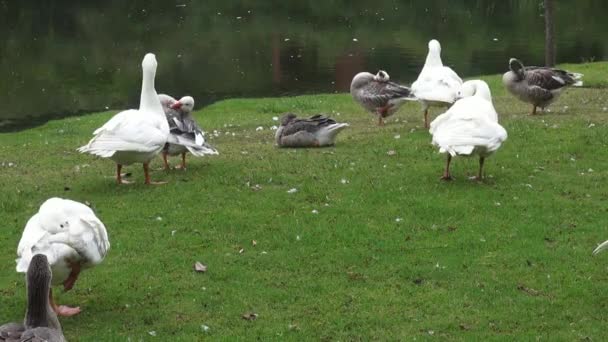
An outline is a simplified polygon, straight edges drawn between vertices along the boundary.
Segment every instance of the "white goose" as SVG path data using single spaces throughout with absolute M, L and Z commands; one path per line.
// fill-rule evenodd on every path
M 478 80 L 464 82 L 457 96 L 461 98 L 447 111 L 439 116 L 431 123 L 429 131 L 432 135 L 432 143 L 439 148 L 439 153 L 447 153 L 447 163 L 442 179 L 447 180 L 452 180 L 449 168 L 452 157 L 459 155 L 470 156 L 479 155 L 479 172 L 476 179 L 481 180 L 483 166 L 485 158 L 495 152 L 507 138 L 507 132 L 498 122 L 498 116 L 493 106 L 489 87 L 484 81 Z
M 167 159 L 167 155 L 174 156 L 181 154 L 182 158 L 181 169 L 186 169 L 186 153 L 189 152 L 195 156 L 200 157 L 207 155 L 218 155 L 217 150 L 207 143 L 204 138 L 204 133 L 193 117 L 192 113 L 194 106 L 194 99 L 190 96 L 184 96 L 179 101 L 168 95 L 160 93 L 159 97 L 161 104 L 170 128 L 170 134 L 169 141 L 165 146 L 162 153 L 165 169 L 168 170 L 169 166 Z
M 412 84 L 411 89 L 414 96 L 420 100 L 424 114 L 425 129 L 429 127 L 428 112 L 430 106 L 442 106 L 449 107 L 456 99 L 456 94 L 463 82 L 461 78 L 450 68 L 443 65 L 441 58 L 441 48 L 440 43 L 434 39 L 428 42 L 428 52 L 424 66 L 419 75 L 416 81 Z
M 598 246 L 593 252 L 594 255 L 597 254 L 602 251 L 606 249 L 608 249 L 608 240 Z
M 110 244 L 105 226 L 88 206 L 71 200 L 56 198 L 50 198 L 40 206 L 39 212 L 30 218 L 26 225 L 17 249 L 18 258 L 16 268 L 17 272 L 26 272 L 32 259 L 35 254 L 44 254 L 47 258 L 52 270 L 52 285 L 63 284 L 66 291 L 72 288 L 82 269 L 89 268 L 101 263 L 110 248 Z M 80 307 L 73 308 L 66 306 L 58 306 L 53 300 L 51 291 L 49 295 L 50 303 L 57 314 L 63 316 L 71 316 L 80 312 Z
M 105 158 L 109 158 L 117 163 L 117 173 L 116 178 L 118 183 L 129 183 L 121 178 L 121 172 L 122 166 L 134 163 L 143 163 L 146 184 L 161 184 L 150 180 L 148 163 L 163 149 L 169 137 L 169 127 L 154 86 L 154 81 L 157 67 L 157 63 L 154 54 L 147 53 L 142 62 L 143 77 L 141 90 L 140 105 L 138 110 L 131 109 L 118 113 L 105 124 L 94 132 L 94 136 L 87 145 L 83 146 L 78 149 L 81 153 L 85 152 Z

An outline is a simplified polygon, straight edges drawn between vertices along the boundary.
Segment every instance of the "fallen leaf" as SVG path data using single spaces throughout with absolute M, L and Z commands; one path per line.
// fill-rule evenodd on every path
M 387 153 L 387 155 L 391 156 L 396 155 L 396 151 L 392 150 L 389 150 Z
M 452 232 L 458 229 L 456 228 L 458 227 L 453 226 L 448 226 L 448 231 Z
M 257 241 L 256 240 L 252 240 L 252 245 L 254 248 L 257 244 Z
M 470 326 L 467 325 L 463 323 L 462 322 L 459 326 L 461 330 L 470 330 Z
M 257 319 L 258 315 L 258 314 L 251 312 L 246 312 L 248 313 L 244 313 L 241 317 L 246 320 L 252 321 Z
M 243 250 L 245 249 L 241 248 L 240 247 L 239 254 L 241 254 L 245 251 Z
M 194 268 L 196 272 L 206 272 L 207 270 L 207 266 L 203 264 L 202 263 L 197 261 L 194 265 Z
M 421 278 L 417 278 L 413 280 L 413 283 L 417 285 L 420 285 L 424 283 L 424 280 Z

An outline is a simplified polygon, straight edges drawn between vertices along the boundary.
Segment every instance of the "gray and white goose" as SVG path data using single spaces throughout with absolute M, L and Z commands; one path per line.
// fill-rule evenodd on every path
M 368 111 L 375 113 L 378 117 L 378 125 L 384 125 L 383 119 L 395 113 L 406 100 L 417 100 L 411 93 L 410 88 L 390 81 L 390 77 L 386 71 L 380 70 L 376 75 L 366 72 L 361 72 L 356 75 L 351 82 L 350 91 L 353 98 Z
M 347 123 L 338 123 L 334 120 L 325 116 L 319 114 L 306 119 L 299 119 L 294 113 L 286 113 L 281 119 L 281 124 L 275 134 L 276 143 L 280 147 L 317 147 L 330 146 L 334 145 L 337 134 L 345 128 L 349 126 Z
M 503 83 L 509 92 L 520 100 L 532 104 L 532 110 L 530 115 L 535 115 L 537 107 L 545 108 L 558 98 L 562 90 L 569 86 L 583 86 L 582 80 L 583 74 L 569 72 L 564 70 L 547 67 L 524 66 L 522 62 L 512 57 L 509 61 L 509 66 L 510 70 L 504 74 L 502 79 Z
M 186 153 L 189 152 L 196 156 L 200 157 L 206 155 L 218 155 L 217 150 L 206 142 L 204 138 L 204 133 L 193 117 L 192 113 L 194 106 L 194 99 L 190 96 L 184 96 L 179 101 L 168 95 L 160 93 L 159 98 L 167 119 L 170 130 L 169 142 L 165 146 L 162 152 L 165 170 L 170 168 L 167 160 L 167 156 L 174 156 L 182 154 L 182 162 L 179 168 L 186 169 Z
M 64 342 L 66 341 L 60 324 L 56 314 L 50 304 L 49 295 L 51 286 L 52 272 L 46 256 L 42 254 L 37 254 L 32 259 L 29 265 L 26 276 L 27 296 L 27 306 L 25 318 L 23 323 L 10 323 L 0 326 L 0 341 L 33 341 Z

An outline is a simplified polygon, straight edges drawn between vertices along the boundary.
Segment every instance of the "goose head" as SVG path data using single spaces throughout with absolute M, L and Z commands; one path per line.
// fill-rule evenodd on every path
M 49 299 L 49 295 L 52 277 L 52 271 L 46 256 L 42 254 L 36 254 L 31 260 L 26 274 L 27 292 L 27 309 L 25 323 L 26 328 L 47 327 L 62 330 L 56 315 L 50 306 Z
M 171 108 L 175 109 L 179 109 L 183 112 L 186 113 L 190 113 L 193 111 L 194 105 L 194 100 L 192 96 L 184 96 L 179 100 L 172 105 Z
M 283 115 L 280 122 L 281 122 L 281 126 L 286 126 L 297 118 L 296 114 L 292 113 L 287 113 Z
M 440 42 L 435 39 L 433 39 L 429 41 L 428 46 L 428 51 L 429 49 L 425 63 L 425 67 L 439 67 L 443 66 L 443 64 L 441 60 L 441 47 Z
M 520 80 L 524 78 L 524 66 L 522 62 L 515 58 L 510 58 L 509 63 L 509 67 L 511 71 L 517 75 Z
M 70 223 L 69 221 L 69 217 L 66 213 L 61 207 L 63 200 L 58 198 L 52 198 L 43 203 L 40 208 L 38 215 L 40 224 L 50 233 L 53 234 L 69 230 Z
M 157 68 L 158 63 L 157 62 L 154 54 L 152 53 L 147 53 L 142 61 L 142 68 L 144 72 L 150 72 L 155 73 Z
M 379 70 L 377 74 L 374 76 L 374 80 L 380 82 L 388 82 L 390 79 L 390 77 L 387 72 L 383 70 Z
M 456 100 L 472 96 L 478 96 L 483 98 L 491 102 L 491 93 L 487 83 L 481 80 L 471 80 L 463 83 L 456 95 Z

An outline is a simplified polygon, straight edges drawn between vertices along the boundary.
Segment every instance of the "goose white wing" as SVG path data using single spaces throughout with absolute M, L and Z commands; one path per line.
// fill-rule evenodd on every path
M 433 144 L 439 148 L 441 153 L 449 153 L 453 156 L 460 155 L 471 155 L 475 149 L 480 149 L 487 153 L 491 153 L 497 150 L 506 139 L 507 135 L 506 130 L 497 123 L 484 118 L 471 118 L 458 118 L 449 120 L 445 122 L 437 129 L 433 135 Z
M 154 115 L 135 110 L 129 110 L 118 113 L 103 126 L 94 132 L 95 136 L 90 140 L 88 144 L 78 149 L 81 152 L 86 152 L 103 157 L 110 157 L 117 151 L 129 151 L 149 153 L 160 151 L 168 139 L 162 128 L 162 121 L 151 119 Z

